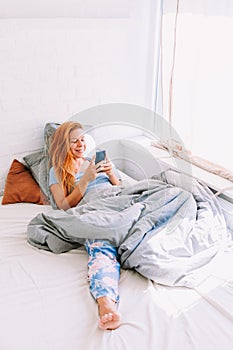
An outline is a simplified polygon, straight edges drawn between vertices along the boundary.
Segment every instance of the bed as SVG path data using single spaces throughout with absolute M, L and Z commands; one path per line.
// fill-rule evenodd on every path
M 52 350 L 75 350 L 79 349 L 100 350 L 124 350 L 146 349 L 173 350 L 181 348 L 185 350 L 220 350 L 218 349 L 231 350 L 233 345 L 233 244 L 232 233 L 227 220 L 227 243 L 220 248 L 211 263 L 206 264 L 205 272 L 193 287 L 168 285 L 145 277 L 134 269 L 122 268 L 120 282 L 120 296 L 119 311 L 122 316 L 122 325 L 114 331 L 104 331 L 98 328 L 98 315 L 97 304 L 90 295 L 87 279 L 87 254 L 82 246 L 59 254 L 34 246 L 28 242 L 28 226 L 32 219 L 43 213 L 47 216 L 51 211 L 51 204 L 39 195 L 33 204 L 14 200 L 13 203 L 1 204 L 0 209 L 1 226 L 0 231 L 0 301 L 1 305 L 0 322 L 1 326 L 0 337 L 0 350 L 7 350 Z M 141 179 L 130 176 L 125 170 L 119 169 L 125 187 L 138 183 Z M 14 165 L 23 165 L 14 160 Z M 26 164 L 23 172 L 28 173 Z M 224 202 L 219 200 L 222 208 Z

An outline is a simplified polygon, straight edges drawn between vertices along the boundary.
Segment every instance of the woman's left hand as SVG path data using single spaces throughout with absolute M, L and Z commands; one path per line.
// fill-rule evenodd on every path
M 103 161 L 100 162 L 98 167 L 96 169 L 97 173 L 102 172 L 106 173 L 109 177 L 110 176 L 113 174 L 113 167 L 111 161 L 107 158 L 109 157 L 106 157 L 106 161 L 105 162 Z

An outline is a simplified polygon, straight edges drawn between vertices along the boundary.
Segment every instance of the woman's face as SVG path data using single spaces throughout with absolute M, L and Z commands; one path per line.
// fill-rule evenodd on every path
M 78 128 L 70 132 L 69 140 L 70 144 L 70 148 L 72 153 L 75 158 L 80 158 L 84 157 L 84 155 L 86 148 L 86 143 L 85 139 L 84 130 L 82 129 Z

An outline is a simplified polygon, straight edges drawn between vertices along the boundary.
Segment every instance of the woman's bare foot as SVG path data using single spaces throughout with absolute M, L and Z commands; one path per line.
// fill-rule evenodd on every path
M 116 305 L 115 301 L 114 301 L 108 297 L 101 297 L 97 299 L 97 300 L 99 311 L 99 316 L 100 318 L 99 323 L 99 327 L 104 330 L 113 330 L 119 327 L 120 325 L 121 318 L 120 314 L 116 311 Z

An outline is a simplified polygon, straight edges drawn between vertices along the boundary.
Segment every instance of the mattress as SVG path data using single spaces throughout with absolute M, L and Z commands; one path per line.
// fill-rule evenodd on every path
M 176 350 L 181 348 L 185 350 L 231 350 L 233 346 L 233 247 L 229 247 L 216 259 L 214 272 L 194 290 L 183 287 L 170 287 L 153 282 L 143 277 L 133 270 L 121 270 L 119 311 L 122 316 L 122 325 L 117 329 L 104 331 L 98 328 L 98 311 L 96 301 L 90 296 L 87 278 L 87 253 L 83 247 L 58 255 L 35 248 L 28 244 L 26 235 L 28 222 L 37 214 L 50 208 L 49 206 L 23 203 L 0 205 L 0 303 L 1 307 L 0 318 L 0 350 L 75 350 L 79 349 L 94 350 L 133 350 L 137 349 L 156 350 Z

